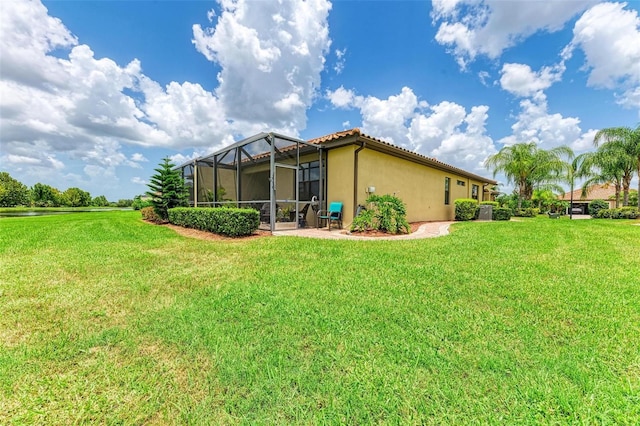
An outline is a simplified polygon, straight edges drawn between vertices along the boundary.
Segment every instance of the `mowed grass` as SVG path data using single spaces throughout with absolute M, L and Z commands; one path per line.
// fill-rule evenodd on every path
M 447 237 L 408 241 L 336 241 L 281 237 L 226 241 L 204 241 L 182 237 L 170 229 L 141 222 L 139 212 L 101 212 L 42 217 L 0 219 L 0 424 L 142 423 L 155 424 L 518 424 L 640 424 L 640 227 L 629 221 L 579 221 L 538 219 L 504 222 L 455 224 Z

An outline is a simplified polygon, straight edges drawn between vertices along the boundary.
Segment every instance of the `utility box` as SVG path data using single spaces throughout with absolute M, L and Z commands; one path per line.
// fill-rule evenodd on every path
M 479 207 L 479 211 L 478 220 L 485 221 L 491 221 L 492 219 L 492 210 L 493 206 L 491 205 L 480 205 Z

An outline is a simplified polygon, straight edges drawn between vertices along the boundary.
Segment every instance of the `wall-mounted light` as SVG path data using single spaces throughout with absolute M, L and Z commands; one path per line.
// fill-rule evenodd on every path
M 376 188 L 374 186 L 370 186 L 366 188 L 365 192 L 369 194 L 375 193 Z

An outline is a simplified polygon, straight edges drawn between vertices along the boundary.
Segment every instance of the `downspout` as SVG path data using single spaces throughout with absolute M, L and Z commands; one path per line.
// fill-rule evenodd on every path
M 218 208 L 218 203 L 217 205 L 218 199 L 218 165 L 217 156 L 214 156 L 213 169 L 213 206 Z
M 197 172 L 197 160 L 193 160 L 193 182 L 194 202 L 194 207 L 198 207 L 198 188 L 197 181 L 198 177 Z
M 366 146 L 366 141 L 362 141 L 359 148 L 355 150 L 354 155 L 354 192 L 353 213 L 353 217 L 355 217 L 357 211 L 358 199 L 358 156 L 359 152 L 363 150 Z

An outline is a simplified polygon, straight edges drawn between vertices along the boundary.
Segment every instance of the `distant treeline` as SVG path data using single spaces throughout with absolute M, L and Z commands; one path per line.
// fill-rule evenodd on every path
M 5 172 L 0 172 L 0 207 L 14 207 L 18 206 L 35 207 L 131 207 L 138 203 L 142 203 L 140 196 L 136 196 L 135 199 L 121 199 L 116 202 L 109 201 L 104 195 L 94 197 L 88 192 L 76 187 L 72 187 L 62 191 L 49 185 L 37 183 L 30 188 L 19 181 L 11 177 L 9 173 Z

